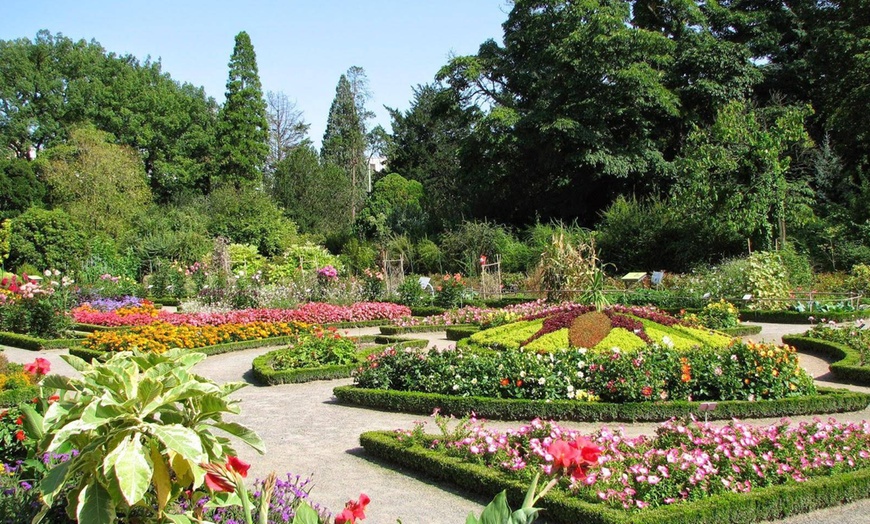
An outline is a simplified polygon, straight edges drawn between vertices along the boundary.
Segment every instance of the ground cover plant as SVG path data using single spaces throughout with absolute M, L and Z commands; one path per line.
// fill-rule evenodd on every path
M 660 426 L 655 435 L 631 437 L 605 427 L 589 436 L 537 419 L 515 430 L 495 431 L 472 419 L 453 428 L 439 422 L 440 433 L 426 434 L 421 424 L 412 430 L 364 434 L 360 439 L 368 452 L 428 474 L 495 491 L 500 486 L 527 483 L 537 475 L 552 475 L 574 453 L 561 443 L 581 442 L 600 451 L 589 455 L 593 464 L 559 481 L 552 498 L 544 500 L 548 518 L 556 522 L 598 521 L 688 522 L 702 515 L 719 517 L 734 522 L 754 522 L 764 515 L 803 512 L 819 492 L 824 492 L 826 480 L 870 469 L 870 423 L 838 423 L 831 419 L 794 424 L 785 419 L 772 426 L 755 426 L 734 420 L 720 427 L 695 421 L 669 421 Z M 764 499 L 765 487 L 785 487 Z M 750 497 L 734 497 L 730 494 L 755 494 Z M 773 502 L 777 496 L 786 496 L 786 501 Z
M 360 302 L 345 306 L 316 302 L 311 302 L 292 309 L 246 309 L 214 313 L 172 313 L 159 310 L 148 304 L 109 311 L 101 311 L 89 306 L 81 306 L 72 311 L 72 315 L 76 322 L 86 324 L 108 326 L 139 326 L 162 321 L 174 325 L 190 325 L 195 326 L 216 325 L 233 323 L 240 324 L 259 322 L 301 322 L 313 324 L 322 324 L 396 319 L 410 315 L 410 309 L 402 305 L 378 302 Z

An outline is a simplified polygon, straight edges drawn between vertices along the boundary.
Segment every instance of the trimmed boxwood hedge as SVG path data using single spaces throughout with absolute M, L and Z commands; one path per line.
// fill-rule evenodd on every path
M 39 396 L 40 390 L 39 386 L 34 385 L 32 386 L 24 387 L 0 392 L 0 407 L 5 408 L 15 406 L 25 402 L 29 402 L 34 398 Z
M 91 324 L 81 323 L 77 323 L 73 325 L 73 329 L 78 331 L 91 333 L 98 331 L 122 331 L 130 329 L 133 326 L 106 326 Z
M 358 367 L 358 363 L 343 365 L 334 365 L 291 369 L 279 371 L 273 370 L 269 364 L 271 352 L 257 357 L 253 361 L 253 376 L 261 383 L 265 385 L 276 385 L 288 383 L 298 383 L 316 380 L 326 380 L 350 377 L 353 370 Z M 388 342 L 380 342 L 375 338 L 379 345 L 363 349 L 358 354 L 361 360 L 367 356 L 384 350 L 389 346 L 396 348 L 419 347 L 425 347 L 429 342 L 421 339 L 400 339 L 396 338 Z M 360 341 L 366 341 L 362 337 Z
M 274 337 L 252 340 L 242 341 L 192 348 L 191 351 L 201 352 L 207 355 L 213 355 L 255 348 L 282 345 L 290 342 L 296 338 L 292 336 L 284 336 L 280 337 Z M 86 348 L 77 345 L 69 347 L 69 353 L 88 361 L 95 359 L 99 360 L 107 356 L 108 352 L 103 352 Z
M 446 309 L 440 307 L 434 306 L 414 306 L 410 308 L 412 316 L 417 317 L 426 317 L 440 315 L 447 311 Z
M 829 365 L 830 372 L 840 380 L 854 384 L 866 386 L 870 386 L 870 366 L 860 366 L 860 354 L 848 346 L 834 342 L 796 335 L 786 335 L 782 337 L 784 343 L 795 347 L 801 351 L 823 354 L 836 360 Z
M 0 332 L 0 345 L 8 346 L 33 351 L 40 351 L 46 349 L 53 349 L 66 348 L 80 343 L 82 339 L 45 339 L 9 332 Z
M 414 392 L 367 389 L 350 386 L 335 387 L 333 393 L 340 402 L 382 410 L 429 415 L 437 408 L 445 415 L 464 416 L 471 412 L 482 418 L 500 420 L 529 420 L 537 417 L 550 420 L 593 421 L 622 421 L 626 422 L 659 421 L 699 414 L 700 402 L 679 401 L 623 403 L 589 402 L 569 400 L 535 400 L 470 397 Z M 842 389 L 819 388 L 819 395 L 760 401 L 719 401 L 715 410 L 704 414 L 710 419 L 761 418 L 843 412 L 863 410 L 870 404 L 870 395 Z
M 545 509 L 543 515 L 551 522 L 569 524 L 580 522 L 591 524 L 680 524 L 688 522 L 695 524 L 742 524 L 777 519 L 822 508 L 835 506 L 870 496 L 870 469 L 810 479 L 806 482 L 759 488 L 743 494 L 727 493 L 695 501 L 663 506 L 629 513 L 600 504 L 586 502 L 557 487 L 545 496 L 536 506 Z M 505 489 L 512 507 L 520 507 L 528 486 L 504 472 L 478 464 L 473 464 L 416 445 L 412 446 L 398 440 L 395 432 L 367 432 L 360 435 L 360 442 L 367 454 L 439 480 L 447 480 L 465 490 L 490 497 Z
M 716 330 L 732 337 L 740 337 L 759 334 L 762 330 L 763 326 L 757 325 L 739 325 L 739 326 L 728 328 L 723 328 Z
M 813 317 L 817 320 L 823 318 L 837 322 L 842 322 L 855 320 L 867 316 L 868 310 L 860 310 L 844 312 L 814 312 L 780 311 L 757 310 L 739 309 L 739 316 L 741 321 L 747 321 L 765 323 L 798 324 L 811 324 L 809 317 Z M 682 312 L 699 314 L 700 309 L 684 308 L 685 309 L 671 308 L 663 308 L 661 310 L 673 315 L 678 315 Z
M 436 332 L 445 331 L 450 328 L 461 328 L 474 327 L 470 324 L 455 324 L 453 325 L 427 325 L 405 326 L 381 326 L 380 329 L 381 334 L 386 335 L 395 335 L 407 333 Z
M 451 326 L 446 329 L 446 339 L 453 341 L 458 341 L 462 339 L 466 338 L 479 331 L 480 331 L 480 328 L 476 326 Z

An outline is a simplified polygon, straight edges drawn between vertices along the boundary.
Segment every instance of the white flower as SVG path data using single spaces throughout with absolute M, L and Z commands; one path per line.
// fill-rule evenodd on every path
M 673 348 L 674 344 L 672 340 L 669 336 L 666 335 L 662 337 L 662 345 L 663 345 L 669 348 Z
M 521 370 L 520 375 L 521 378 L 525 378 L 526 374 L 526 372 Z
M 460 386 L 458 384 L 454 384 L 452 388 L 454 390 L 452 391 L 456 391 L 459 390 Z
M 583 347 L 579 348 L 578 349 L 578 353 L 583 354 L 585 354 L 588 350 L 587 348 Z
M 567 398 L 572 399 L 574 399 L 576 395 L 574 391 L 570 390 L 567 393 Z
M 540 377 L 538 380 L 538 384 L 543 386 L 544 384 L 545 386 L 546 381 L 544 377 Z
M 44 271 L 44 275 L 47 277 L 53 276 L 51 270 L 48 270 L 48 269 Z

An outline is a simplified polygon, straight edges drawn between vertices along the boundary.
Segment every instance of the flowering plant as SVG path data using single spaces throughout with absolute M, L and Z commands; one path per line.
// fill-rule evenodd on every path
M 3 277 L 0 281 L 0 320 L 0 329 L 42 338 L 55 338 L 62 335 L 65 330 L 69 328 L 70 324 L 66 311 L 71 301 L 71 286 L 73 282 L 67 276 L 60 277 L 60 272 L 48 271 L 50 280 L 44 281 L 24 274 L 20 279 L 14 275 Z
M 327 265 L 317 270 L 318 277 L 324 280 L 329 281 L 334 281 L 338 279 L 338 271 L 333 265 Z

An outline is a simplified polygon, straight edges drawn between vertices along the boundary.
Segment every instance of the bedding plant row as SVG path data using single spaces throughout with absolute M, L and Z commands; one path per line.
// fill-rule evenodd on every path
M 834 360 L 829 366 L 833 375 L 843 381 L 859 385 L 870 386 L 870 331 L 864 321 L 859 321 L 853 326 L 843 326 L 818 325 L 801 335 L 787 335 L 783 337 L 784 342 L 791 344 L 804 351 L 822 354 Z
M 870 495 L 870 423 L 843 423 L 819 419 L 794 425 L 787 420 L 771 426 L 754 426 L 736 421 L 720 426 L 693 421 L 666 421 L 653 436 L 628 437 L 618 430 L 604 428 L 589 436 L 538 419 L 515 430 L 493 431 L 472 420 L 451 428 L 440 422 L 441 434 L 425 434 L 421 425 L 412 430 L 364 433 L 360 440 L 367 453 L 490 496 L 505 488 L 516 500 L 535 475 L 553 476 L 556 485 L 540 503 L 548 520 L 559 523 L 681 523 L 752 522 L 777 518 Z M 558 475 L 581 453 L 587 466 L 573 470 L 571 475 Z

